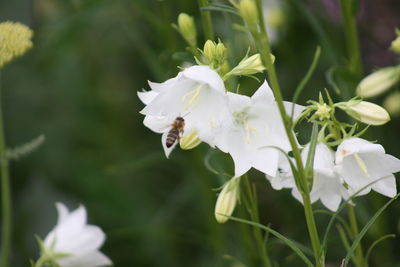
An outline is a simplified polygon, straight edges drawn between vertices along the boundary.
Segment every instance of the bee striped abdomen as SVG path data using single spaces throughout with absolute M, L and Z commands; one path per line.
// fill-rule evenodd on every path
M 173 129 L 170 130 L 167 135 L 166 142 L 166 147 L 169 148 L 179 139 L 179 135 L 180 133 L 178 129 L 173 128 Z

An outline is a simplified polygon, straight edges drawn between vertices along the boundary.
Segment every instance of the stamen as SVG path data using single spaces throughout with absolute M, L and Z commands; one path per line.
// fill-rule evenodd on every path
M 203 84 L 201 84 L 195 89 L 185 94 L 182 98 L 182 102 L 185 103 L 184 108 L 183 108 L 185 111 L 189 109 L 195 102 L 197 102 L 202 88 Z M 189 99 L 190 100 L 186 101 L 188 97 Z
M 354 157 L 358 165 L 364 174 L 368 177 L 370 177 L 370 175 L 367 168 L 365 163 L 360 156 L 356 153 L 355 155 L 354 153 Z

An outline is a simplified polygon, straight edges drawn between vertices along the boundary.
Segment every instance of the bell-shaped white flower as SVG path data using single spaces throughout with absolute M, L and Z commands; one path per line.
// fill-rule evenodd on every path
M 271 176 L 275 176 L 278 167 L 279 151 L 275 148 L 278 147 L 287 152 L 291 150 L 277 105 L 272 92 L 267 82 L 264 82 L 262 86 L 256 91 L 252 97 L 232 93 L 228 93 L 228 106 L 230 115 L 226 117 L 220 133 L 219 133 L 216 146 L 222 151 L 230 154 L 234 161 L 235 167 L 235 177 L 241 176 L 253 167 Z M 295 105 L 294 114 L 294 119 L 302 112 L 303 107 Z M 292 107 L 292 103 L 285 103 L 289 114 Z
M 51 232 L 45 237 L 43 244 L 45 251 L 42 251 L 47 257 L 51 259 L 51 255 L 57 255 L 54 260 L 62 267 L 91 267 L 106 266 L 113 265 L 110 259 L 98 250 L 105 241 L 105 233 L 97 226 L 87 224 L 87 218 L 86 209 L 82 206 L 71 212 L 61 203 L 57 203 L 56 205 L 58 212 L 58 220 L 57 224 Z
M 352 137 L 354 138 L 345 139 L 339 146 L 336 153 L 336 171 L 342 178 L 348 187 L 349 194 L 352 195 L 360 190 L 362 191 L 356 195 L 363 195 L 369 193 L 371 189 L 379 193 L 389 197 L 394 197 L 397 193 L 395 178 L 393 173 L 400 171 L 400 160 L 388 154 L 386 154 L 384 149 L 381 145 L 372 143 L 364 139 Z
M 339 177 L 335 172 L 334 158 L 335 153 L 329 149 L 324 143 L 318 143 L 315 152 L 313 170 L 313 185 L 310 194 L 311 203 L 321 200 L 322 204 L 332 211 L 336 211 L 341 203 L 342 198 L 346 199 L 348 198 L 348 194 Z M 272 187 L 277 190 L 284 188 L 292 188 L 292 195 L 302 203 L 302 197 L 295 184 L 294 178 L 288 162 L 287 158 L 282 157 L 280 162 L 278 175 L 274 177 L 267 176 L 267 178 L 271 183 Z M 309 144 L 306 145 L 301 154 L 303 165 L 307 160 L 309 149 Z
M 152 91 L 139 93 L 139 97 L 146 106 L 140 113 L 146 115 L 144 122 L 145 126 L 156 132 L 163 134 L 162 139 L 167 158 L 173 147 L 167 148 L 165 144 L 166 137 L 171 128 L 173 123 L 177 117 L 182 117 L 184 121 L 183 137 L 196 131 L 198 138 L 212 146 L 215 145 L 215 137 L 216 133 L 220 128 L 223 120 L 226 116 L 227 112 L 227 102 L 224 84 L 222 80 L 218 74 L 207 66 L 192 66 L 182 71 L 174 78 L 170 79 L 163 83 L 149 83 Z

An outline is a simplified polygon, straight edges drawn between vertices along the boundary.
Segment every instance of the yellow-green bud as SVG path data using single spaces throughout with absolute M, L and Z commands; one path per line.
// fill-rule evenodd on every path
M 178 25 L 179 31 L 188 44 L 192 47 L 197 47 L 197 33 L 196 28 L 193 17 L 192 17 L 185 13 L 180 13 L 178 17 Z
M 33 35 L 33 31 L 23 24 L 8 21 L 0 23 L 0 68 L 1 68 L 13 59 L 24 54 L 28 50 L 32 47 L 32 43 L 31 39 Z
M 270 6 L 272 7 L 268 7 L 268 14 L 266 17 L 266 21 L 268 26 L 270 27 L 277 28 L 283 24 L 285 20 L 285 14 L 282 7 L 280 6 Z
M 399 117 L 400 115 L 400 92 L 395 92 L 393 93 L 392 93 L 386 97 L 383 103 L 384 108 L 389 112 L 389 114 L 395 117 Z
M 330 117 L 330 113 L 331 115 L 332 108 L 325 103 L 321 104 L 317 104 L 317 111 L 315 113 L 317 117 L 318 115 L 319 120 L 323 120 L 331 118 Z
M 387 67 L 380 69 L 365 77 L 359 84 L 357 88 L 357 94 L 363 98 L 368 98 L 372 97 L 377 96 L 383 93 L 399 82 L 400 78 L 400 66 L 396 66 L 394 67 Z
M 203 50 L 204 55 L 208 61 L 208 62 L 212 62 L 216 55 L 216 49 L 217 45 L 213 41 L 209 40 L 208 39 L 204 45 Z
M 261 59 L 260 54 L 255 54 L 250 57 L 246 57 L 239 62 L 240 63 L 225 75 L 224 79 L 226 79 L 230 76 L 234 76 L 251 75 L 264 71 L 266 69 L 262 63 Z M 275 57 L 271 54 L 271 59 L 273 63 L 275 61 Z
M 344 110 L 347 114 L 360 121 L 366 124 L 373 125 L 382 125 L 386 123 L 390 120 L 390 116 L 386 110 L 380 106 L 366 101 L 350 100 L 351 101 L 339 103 L 338 107 Z
M 216 52 L 215 50 L 216 56 L 217 58 L 221 60 L 224 60 L 226 57 L 226 50 L 227 50 L 225 46 L 222 42 L 219 42 L 216 47 Z
M 391 42 L 391 50 L 398 54 L 400 54 L 400 37 L 399 35 L 396 39 Z
M 215 217 L 218 223 L 224 223 L 228 220 L 227 216 L 231 216 L 235 208 L 236 204 L 239 199 L 240 192 L 239 190 L 240 182 L 240 178 L 233 178 L 225 184 L 223 188 L 218 197 L 215 208 Z
M 255 0 L 241 0 L 238 7 L 239 8 L 239 12 L 244 21 L 246 21 L 247 24 L 257 24 L 258 20 L 258 16 L 256 4 L 254 1 Z
M 180 138 L 180 145 L 181 149 L 185 150 L 189 150 L 194 148 L 200 144 L 201 142 L 201 141 L 198 137 L 196 131 L 192 131 L 189 135 L 183 136 L 185 137 Z

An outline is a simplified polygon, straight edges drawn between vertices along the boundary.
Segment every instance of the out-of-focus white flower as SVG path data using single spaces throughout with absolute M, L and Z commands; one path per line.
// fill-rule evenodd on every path
M 363 98 L 368 98 L 377 96 L 385 92 L 397 83 L 399 82 L 400 78 L 400 66 L 389 66 L 391 67 L 386 67 L 378 70 L 365 77 L 359 84 L 357 88 L 357 94 Z
M 350 100 L 350 101 L 338 103 L 337 106 L 345 111 L 349 115 L 358 120 L 366 124 L 373 125 L 382 125 L 390 121 L 390 117 L 388 113 L 385 109 L 380 106 L 370 102 L 364 101 L 354 100 Z
M 358 193 L 358 195 L 364 195 L 370 192 L 371 189 L 379 193 L 389 197 L 394 197 L 397 193 L 395 178 L 393 173 L 400 171 L 400 160 L 390 155 L 386 154 L 384 149 L 381 145 L 371 143 L 363 139 L 354 137 L 344 140 L 339 146 L 336 153 L 336 171 L 344 181 L 348 187 L 349 194 L 352 195 L 364 187 L 373 182 L 375 182 Z
M 321 199 L 322 204 L 332 211 L 336 211 L 341 203 L 342 198 L 346 199 L 348 198 L 348 194 L 339 177 L 334 171 L 334 152 L 329 149 L 324 143 L 317 144 L 315 152 L 313 176 L 313 185 L 310 194 L 311 202 L 313 203 Z M 288 158 L 281 157 L 281 160 L 279 164 L 279 173 L 274 177 L 266 176 L 274 189 L 279 190 L 283 188 L 292 188 L 292 195 L 302 203 L 302 197 L 295 184 L 294 178 L 288 162 Z M 309 145 L 306 145 L 301 154 L 304 165 L 307 160 L 309 149 Z
M 223 188 L 218 197 L 215 208 L 215 217 L 218 223 L 224 223 L 228 220 L 227 216 L 231 216 L 234 210 L 239 199 L 240 193 L 239 186 L 240 188 L 240 178 L 233 178 L 225 184 Z
M 51 232 L 45 237 L 43 244 L 45 251 L 42 251 L 42 256 L 50 260 L 54 254 L 54 261 L 62 267 L 96 267 L 113 265 L 110 259 L 98 250 L 105 241 L 105 233 L 97 226 L 87 224 L 87 218 L 86 209 L 82 206 L 71 212 L 61 203 L 57 203 L 56 205 L 58 212 L 58 220 L 57 224 Z
M 214 147 L 215 143 L 215 133 L 219 130 L 223 120 L 226 116 L 227 111 L 226 94 L 224 84 L 222 80 L 218 74 L 207 66 L 192 66 L 182 71 L 174 78 L 168 80 L 163 83 L 155 83 L 149 82 L 152 91 L 138 93 L 139 97 L 146 106 L 140 113 L 146 115 L 144 122 L 145 126 L 158 133 L 163 133 L 162 142 L 167 158 L 173 147 L 166 148 L 165 141 L 168 133 L 177 117 L 182 117 L 185 124 L 183 134 L 185 136 L 195 131 L 200 140 Z
M 275 176 L 278 166 L 279 151 L 274 147 L 278 147 L 287 152 L 291 150 L 274 97 L 272 91 L 266 81 L 262 86 L 256 91 L 252 97 L 245 96 L 232 93 L 228 93 L 228 106 L 230 114 L 224 118 L 224 123 L 221 131 L 218 135 L 216 146 L 225 153 L 229 153 L 234 160 L 235 168 L 235 177 L 241 176 L 253 167 L 271 176 Z M 303 107 L 295 104 L 294 119 L 302 112 Z M 293 103 L 285 102 L 289 114 Z

